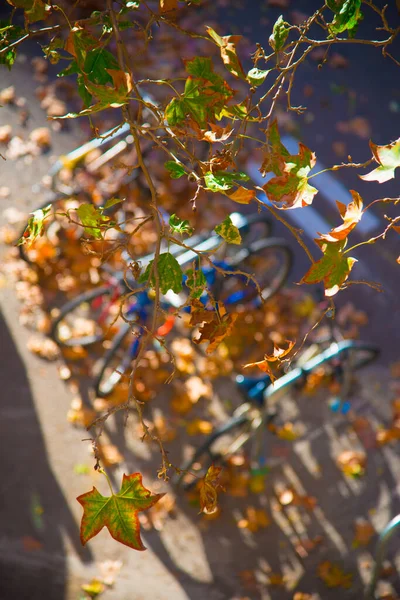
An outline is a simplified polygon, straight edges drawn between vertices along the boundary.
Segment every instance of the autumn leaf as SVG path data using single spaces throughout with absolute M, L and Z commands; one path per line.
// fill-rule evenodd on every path
M 385 146 L 379 146 L 370 141 L 370 147 L 374 157 L 379 166 L 368 174 L 358 176 L 365 181 L 377 181 L 381 183 L 385 182 L 395 177 L 395 169 L 400 166 L 400 138 L 395 141 Z
M 270 376 L 272 382 L 274 382 L 276 378 L 273 372 L 273 368 L 276 366 L 275 363 L 280 362 L 283 358 L 289 354 L 295 344 L 295 342 L 287 340 L 286 341 L 288 345 L 286 349 L 274 345 L 274 349 L 272 355 L 265 355 L 263 360 L 257 362 L 245 364 L 243 368 L 258 367 L 262 371 Z
M 189 436 L 195 436 L 200 434 L 203 435 L 209 435 L 212 431 L 213 427 L 212 424 L 208 421 L 200 419 L 195 419 L 186 425 L 186 430 Z
M 209 354 L 213 353 L 219 345 L 226 337 L 230 335 L 238 315 L 234 313 L 221 315 L 217 315 L 216 313 L 211 313 L 215 316 L 212 321 L 206 322 L 199 328 L 199 337 L 193 340 L 196 345 L 205 342 L 210 342 L 206 349 L 206 353 Z
M 41 209 L 39 209 L 33 212 L 31 217 L 29 218 L 27 226 L 22 236 L 18 241 L 18 245 L 22 245 L 25 244 L 29 246 L 39 237 L 43 235 L 44 229 L 44 223 L 50 212 L 52 205 L 51 204 Z
M 265 510 L 255 508 L 250 506 L 246 508 L 245 517 L 239 520 L 237 523 L 238 528 L 243 529 L 247 529 L 253 533 L 256 533 L 260 528 L 264 528 L 268 527 L 271 523 L 271 521 Z
M 215 226 L 215 232 L 223 238 L 228 243 L 232 244 L 241 245 L 242 239 L 239 230 L 233 223 L 229 215 L 228 215 L 224 221 L 219 225 Z
M 338 566 L 333 564 L 329 561 L 325 561 L 319 565 L 317 572 L 318 576 L 328 587 L 333 588 L 342 587 L 345 589 L 349 589 L 352 584 L 352 574 L 347 574 Z
M 136 550 L 145 550 L 140 535 L 140 527 L 137 512 L 146 510 L 155 504 L 165 494 L 153 494 L 143 486 L 141 473 L 134 473 L 130 475 L 123 475 L 122 484 L 120 492 L 109 497 L 102 496 L 94 486 L 91 492 L 80 495 L 77 499 L 84 509 L 81 523 L 80 534 L 82 544 L 84 545 L 101 531 L 106 526 L 111 535 L 115 540 Z
M 256 194 L 255 190 L 250 190 L 240 185 L 235 191 L 225 193 L 225 195 L 234 201 L 240 204 L 248 204 L 255 198 Z
M 165 13 L 174 10 L 178 8 L 178 0 L 160 0 L 160 12 Z
M 210 130 L 204 132 L 202 139 L 207 141 L 211 143 L 222 142 L 227 140 L 232 134 L 234 130 L 230 126 L 222 127 L 212 123 L 210 123 Z
M 206 27 L 207 32 L 220 49 L 221 57 L 226 68 L 236 77 L 242 79 L 246 79 L 240 60 L 237 55 L 236 49 L 236 45 L 240 40 L 243 37 L 239 35 L 220 36 L 210 27 Z
M 311 204 L 318 190 L 310 185 L 309 185 L 307 176 L 309 172 L 316 164 L 316 158 L 314 153 L 301 143 L 299 145 L 299 153 L 292 156 L 281 142 L 278 127 L 275 120 L 271 125 L 268 131 L 268 140 L 270 149 L 265 158 L 260 170 L 263 175 L 269 172 L 273 172 L 276 176 L 271 179 L 263 187 L 268 199 L 276 204 L 278 209 L 289 209 L 307 206 Z
M 222 488 L 220 481 L 222 467 L 218 467 L 211 465 L 208 469 L 206 474 L 199 484 L 200 498 L 200 503 L 201 511 L 207 514 L 211 514 L 217 511 L 218 507 L 217 505 L 218 499 L 217 491 Z
M 336 242 L 345 239 L 355 227 L 362 217 L 363 211 L 363 204 L 361 196 L 355 190 L 349 190 L 354 200 L 347 205 L 348 206 L 338 201 L 336 202 L 339 212 L 343 220 L 343 224 L 335 228 L 326 234 L 319 233 L 321 238 L 329 242 Z
M 325 295 L 329 297 L 335 295 L 348 278 L 351 271 L 357 259 L 348 256 L 343 252 L 347 242 L 346 239 L 335 242 L 327 242 L 316 238 L 315 241 L 323 253 L 323 257 L 312 264 L 310 268 L 299 283 L 311 284 L 323 282 L 325 289 Z
M 367 546 L 376 533 L 374 528 L 370 522 L 364 520 L 360 520 L 355 523 L 355 536 L 352 545 L 353 548 L 357 548 L 361 546 Z
M 365 472 L 366 462 L 366 455 L 363 453 L 349 450 L 343 452 L 337 457 L 336 461 L 338 466 L 343 472 L 347 476 L 355 478 L 363 476 Z
M 30 23 L 47 19 L 49 17 L 52 7 L 43 0 L 7 0 L 8 3 L 14 7 L 19 8 L 24 10 L 24 15 L 27 22 Z

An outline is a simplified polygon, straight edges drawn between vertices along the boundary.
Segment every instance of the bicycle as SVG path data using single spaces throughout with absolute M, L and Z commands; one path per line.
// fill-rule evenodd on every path
M 400 525 L 400 515 L 397 515 L 389 522 L 379 535 L 376 551 L 376 558 L 370 582 L 365 593 L 365 600 L 376 600 L 376 596 L 375 593 L 377 584 L 382 568 L 388 544 Z
M 186 490 L 192 489 L 205 474 L 211 465 L 225 462 L 250 442 L 250 465 L 253 476 L 268 473 L 268 457 L 266 451 L 266 432 L 273 427 L 273 423 L 277 416 L 277 407 L 280 399 L 292 388 L 301 386 L 309 375 L 324 367 L 336 378 L 342 379 L 345 397 L 349 391 L 350 377 L 354 371 L 367 365 L 377 358 L 379 351 L 375 346 L 362 342 L 346 340 L 337 341 L 325 338 L 305 351 L 302 358 L 283 375 L 272 384 L 269 376 L 251 377 L 240 375 L 235 376 L 235 382 L 244 400 L 225 423 L 220 424 L 203 444 L 179 469 L 174 481 L 176 485 Z M 338 406 L 333 407 L 334 412 L 348 412 L 348 400 L 341 399 Z
M 141 322 L 142 326 L 148 324 L 151 302 L 146 291 L 134 293 L 135 281 L 129 286 L 122 272 L 112 276 L 106 285 L 84 293 L 65 305 L 58 316 L 53 322 L 51 335 L 60 346 L 85 346 L 102 341 L 108 328 L 114 323 L 120 309 L 120 299 L 124 294 L 131 293 L 133 298 L 124 316 L 125 320 L 118 326 L 110 347 L 98 364 L 94 384 L 95 389 L 100 398 L 109 395 L 135 357 L 139 347 Z M 224 259 L 214 259 L 213 263 L 203 268 L 203 272 L 209 287 L 214 295 L 228 307 L 236 306 L 241 303 L 252 303 L 254 307 L 261 299 L 258 294 L 261 290 L 262 300 L 267 300 L 280 289 L 286 280 L 292 264 L 292 254 L 290 248 L 284 240 L 272 238 L 249 243 L 249 247 L 240 247 L 235 256 L 229 256 Z M 254 215 L 248 219 L 235 212 L 230 216 L 241 232 L 245 243 L 254 235 L 253 227 L 258 230 L 258 226 L 264 222 L 262 216 Z M 211 253 L 221 247 L 221 237 L 214 235 L 200 242 L 198 238 L 192 238 L 188 242 L 196 246 L 197 251 Z M 168 250 L 177 257 L 180 266 L 190 265 L 197 257 L 196 251 L 183 251 L 179 245 L 173 245 Z M 185 292 L 179 296 L 169 291 L 162 301 L 162 310 L 175 309 L 185 303 Z M 260 290 L 244 275 L 233 274 L 240 266 L 240 271 L 251 274 L 256 270 L 255 276 L 260 286 Z M 136 328 L 136 340 L 126 349 L 124 345 L 132 331 L 132 327 Z M 222 280 L 215 268 L 234 272 Z M 276 271 L 267 268 L 272 260 L 277 263 Z M 147 256 L 142 261 L 144 267 L 149 262 L 151 256 Z M 202 302 L 207 303 L 207 294 Z

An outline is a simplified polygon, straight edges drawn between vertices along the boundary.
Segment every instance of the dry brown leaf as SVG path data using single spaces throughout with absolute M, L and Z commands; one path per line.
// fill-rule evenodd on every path
M 256 194 L 255 190 L 250 190 L 240 185 L 235 191 L 226 194 L 230 199 L 238 203 L 243 204 L 248 204 L 255 198 Z
M 359 477 L 365 474 L 366 460 L 366 455 L 360 452 L 349 450 L 343 452 L 337 457 L 337 461 L 338 467 L 342 470 L 345 475 L 352 477 Z
M 198 484 L 200 496 L 200 504 L 201 512 L 212 514 L 217 510 L 218 497 L 217 492 L 223 489 L 220 483 L 220 479 L 222 468 L 211 465 L 208 469 L 206 474 L 202 480 Z
M 286 340 L 288 347 L 285 349 L 274 345 L 273 355 L 265 355 L 263 360 L 256 362 L 247 364 L 242 368 L 258 367 L 262 371 L 268 374 L 273 382 L 276 378 L 272 370 L 274 363 L 280 363 L 284 357 L 288 355 L 296 343 L 292 341 Z
M 178 0 L 160 0 L 160 11 L 163 13 L 178 9 Z
M 349 589 L 352 584 L 352 574 L 348 574 L 344 572 L 341 568 L 333 564 L 329 561 L 325 561 L 319 565 L 317 572 L 318 576 L 328 587 L 333 588 L 342 587 L 345 589 Z
M 259 529 L 268 527 L 272 523 L 269 517 L 264 509 L 255 508 L 251 506 L 246 508 L 245 517 L 237 522 L 237 526 L 241 529 L 245 528 L 254 533 L 258 531 Z

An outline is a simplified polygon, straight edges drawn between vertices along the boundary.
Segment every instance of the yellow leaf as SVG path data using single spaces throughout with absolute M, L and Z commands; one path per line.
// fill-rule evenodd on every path
M 220 482 L 220 477 L 222 468 L 211 465 L 207 471 L 206 476 L 199 482 L 201 512 L 211 514 L 217 511 L 217 500 L 218 502 L 217 490 L 222 488 Z
M 213 426 L 210 422 L 200 419 L 196 419 L 187 424 L 186 429 L 188 435 L 193 436 L 200 434 L 207 435 L 212 432 Z
M 234 192 L 226 193 L 229 198 L 234 201 L 241 204 L 248 204 L 255 198 L 256 194 L 255 190 L 250 190 L 240 185 Z

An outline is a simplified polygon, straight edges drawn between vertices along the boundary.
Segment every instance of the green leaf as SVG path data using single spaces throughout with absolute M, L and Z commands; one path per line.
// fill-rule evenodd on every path
M 102 239 L 102 234 L 101 230 L 105 227 L 109 228 L 113 226 L 113 224 L 108 217 L 103 215 L 101 209 L 97 208 L 91 204 L 82 204 L 77 208 L 77 213 L 80 220 L 85 229 L 86 233 L 92 236 L 96 239 Z
M 92 101 L 92 96 L 85 86 L 85 84 L 83 76 L 79 74 L 77 78 L 77 86 L 78 92 L 80 96 L 82 99 L 84 107 L 87 108 L 89 107 Z
M 261 70 L 255 67 L 248 72 L 247 76 L 247 80 L 255 87 L 257 87 L 263 84 L 268 74 L 271 70 Z
M 170 126 L 175 126 L 180 124 L 185 121 L 186 114 L 185 113 L 185 107 L 183 102 L 177 98 L 173 98 L 167 106 L 165 110 L 165 116 Z
M 327 5 L 335 14 L 333 21 L 327 25 L 331 33 L 335 35 L 343 32 L 347 30 L 350 37 L 354 37 L 359 23 L 362 20 L 363 16 L 361 9 L 362 0 L 327 0 Z
M 77 499 L 84 509 L 80 530 L 80 536 L 83 546 L 106 526 L 111 536 L 117 541 L 135 550 L 145 550 L 140 534 L 140 526 L 138 516 L 138 512 L 146 510 L 156 504 L 164 494 L 153 494 L 143 486 L 141 473 L 134 473 L 130 475 L 123 475 L 121 490 L 116 494 L 106 497 L 99 493 L 95 486 L 90 492 L 80 495 Z
M 202 296 L 204 292 L 207 287 L 207 281 L 203 272 L 201 269 L 188 269 L 186 272 L 187 278 L 185 282 L 186 286 L 190 289 L 190 296 L 193 298 L 198 299 Z
M 225 220 L 219 225 L 215 227 L 215 232 L 223 238 L 226 242 L 239 245 L 242 241 L 240 233 L 238 228 L 234 225 L 229 216 L 227 216 Z
M 99 45 L 99 41 L 91 34 L 80 26 L 75 26 L 70 31 L 65 44 L 65 49 L 69 54 L 73 55 L 80 69 L 83 69 L 87 54 L 91 50 L 95 48 Z
M 165 168 L 168 170 L 170 177 L 174 179 L 178 179 L 183 176 L 186 172 L 182 164 L 172 160 L 165 163 L 164 164 Z
M 281 209 L 289 209 L 303 207 L 311 204 L 315 195 L 319 190 L 309 185 L 307 176 L 311 169 L 315 166 L 316 160 L 315 154 L 302 144 L 299 144 L 299 153 L 292 156 L 281 142 L 278 128 L 275 121 L 271 126 L 268 133 L 268 139 L 270 146 L 270 150 L 260 169 L 261 173 L 273 172 L 276 176 L 271 179 L 263 187 L 270 201 L 277 203 L 277 207 Z
M 15 61 L 16 57 L 16 49 L 12 48 L 5 51 L 8 46 L 19 38 L 25 34 L 24 30 L 20 27 L 16 25 L 11 25 L 8 21 L 0 20 L 0 64 L 3 64 L 10 70 Z
M 190 235 L 193 233 L 193 229 L 190 224 L 188 220 L 181 220 L 176 214 L 172 214 L 169 220 L 169 224 L 172 231 L 181 235 L 186 234 Z
M 44 224 L 46 218 L 49 214 L 53 205 L 50 204 L 42 209 L 34 211 L 28 221 L 28 223 L 23 235 L 18 241 L 18 245 L 30 245 L 39 237 L 43 234 Z
M 383 146 L 379 146 L 370 141 L 370 145 L 373 155 L 379 166 L 368 174 L 359 176 L 362 179 L 368 181 L 377 181 L 381 183 L 385 182 L 395 177 L 395 169 L 400 167 L 400 138 L 390 144 Z
M 205 128 L 208 122 L 214 122 L 217 114 L 221 112 L 227 100 L 232 97 L 233 92 L 224 79 L 214 72 L 211 59 L 207 57 L 196 57 L 191 60 L 185 62 L 186 71 L 191 75 L 186 79 L 184 92 L 181 97 L 172 99 L 165 109 L 165 116 L 170 126 L 180 125 L 185 121 L 187 117 L 196 122 L 198 126 Z
M 316 239 L 316 242 L 323 252 L 323 257 L 312 265 L 301 281 L 300 283 L 312 284 L 316 283 L 323 282 L 325 287 L 325 295 L 329 297 L 336 294 L 347 279 L 353 267 L 357 260 L 344 254 L 343 251 L 347 243 L 346 239 L 336 242 L 326 242 L 322 240 Z
M 113 82 L 111 75 L 107 71 L 107 69 L 119 69 L 118 63 L 112 54 L 103 48 L 97 48 L 87 52 L 83 68 L 83 70 L 89 80 L 94 83 L 99 84 L 105 84 Z
M 125 199 L 115 198 L 111 198 L 107 200 L 106 203 L 102 209 L 105 210 L 123 202 L 124 200 Z
M 249 177 L 245 173 L 241 172 L 215 171 L 217 172 L 209 172 L 204 175 L 204 178 L 207 189 L 208 189 L 214 192 L 224 192 L 232 188 L 237 181 L 248 181 Z
M 174 256 L 168 252 L 159 255 L 157 266 L 158 279 L 161 293 L 165 294 L 170 290 L 176 293 L 180 292 L 182 288 L 182 280 L 183 274 L 180 265 Z M 144 273 L 140 276 L 139 281 L 141 283 L 148 281 L 153 289 L 156 287 L 156 280 L 153 268 L 154 260 L 151 260 Z M 150 281 L 149 280 L 151 270 L 152 272 L 153 270 Z
M 274 25 L 272 34 L 269 38 L 269 43 L 272 48 L 275 52 L 279 52 L 284 46 L 288 36 L 289 32 L 289 24 L 283 20 L 282 14 L 277 20 Z
M 70 62 L 70 63 L 66 68 L 60 71 L 57 75 L 57 77 L 62 77 L 78 73 L 80 72 L 76 61 L 74 60 Z
M 17 8 L 23 9 L 26 20 L 30 23 L 38 21 L 47 19 L 49 17 L 51 10 L 51 6 L 42 0 L 7 0 L 8 3 Z

